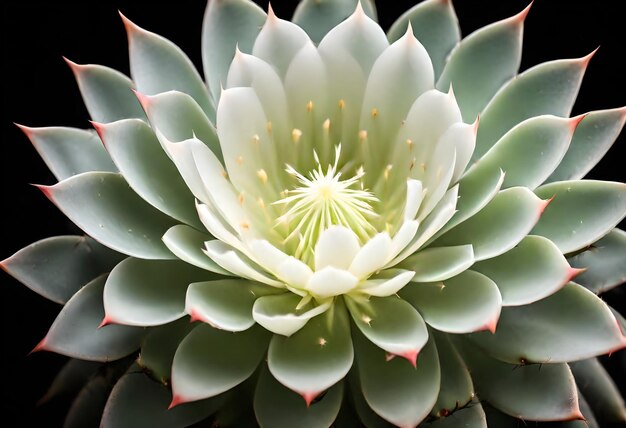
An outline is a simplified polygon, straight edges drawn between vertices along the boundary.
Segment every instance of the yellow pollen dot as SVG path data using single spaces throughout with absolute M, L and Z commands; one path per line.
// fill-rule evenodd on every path
M 236 160 L 237 164 L 242 165 L 243 163 L 243 158 L 242 156 L 238 156 Z
M 443 282 L 438 285 L 438 286 L 440 289 L 441 290 L 442 290 L 446 287 L 444 283 Z
M 407 139 L 405 142 L 411 151 L 413 149 L 413 145 L 414 145 L 413 141 L 411 139 Z
M 370 325 L 370 324 L 372 320 L 372 318 L 366 315 L 363 315 L 362 317 L 362 321 L 367 324 Z
M 311 112 L 312 111 L 314 106 L 312 101 L 309 101 L 306 105 L 307 112 Z
M 391 169 L 392 171 L 393 165 L 389 164 L 385 167 L 384 174 L 384 179 L 387 180 L 388 180 Z
M 260 142 L 260 138 L 258 134 L 254 134 L 252 138 L 253 143 L 258 144 Z
M 377 108 L 372 108 L 371 111 L 371 116 L 372 118 L 376 118 L 378 116 L 378 112 Z
M 267 183 L 268 179 L 268 176 L 265 170 L 263 169 L 261 169 L 257 171 L 257 176 L 263 184 Z
M 328 117 L 323 123 L 323 128 L 326 132 L 327 131 L 330 129 L 330 120 Z
M 228 175 L 226 171 L 224 169 L 223 171 L 222 169 L 221 174 L 224 178 L 228 178 Z
M 427 170 L 427 164 L 425 163 L 421 163 L 420 166 L 424 172 Z
M 272 122 L 270 121 L 268 121 L 266 126 L 268 134 L 271 134 L 272 132 Z
M 247 222 L 242 222 L 241 224 L 241 228 L 246 231 L 248 231 L 250 226 L 249 225 Z
M 367 138 L 367 132 L 366 130 L 362 130 L 358 133 L 360 142 L 364 142 Z
M 243 193 L 240 193 L 238 197 L 238 200 L 241 205 L 243 205 L 244 201 L 244 197 Z
M 416 158 L 414 157 L 411 161 L 410 165 L 409 170 L 412 170 L 414 167 L 416 163 Z
M 260 207 L 260 208 L 264 209 L 266 206 L 264 201 L 263 198 L 259 197 L 257 200 L 257 202 Z
M 345 101 L 344 99 L 340 99 L 338 103 L 339 109 L 343 109 L 345 106 Z
M 299 142 L 302 135 L 302 131 L 300 129 L 294 128 L 292 131 L 292 140 L 294 143 L 298 143 Z
M 324 338 L 319 338 L 318 342 L 321 347 L 322 345 L 322 347 L 326 345 L 327 344 L 327 340 Z

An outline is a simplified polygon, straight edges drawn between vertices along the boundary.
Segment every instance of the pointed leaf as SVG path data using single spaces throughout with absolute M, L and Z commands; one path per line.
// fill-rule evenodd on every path
M 361 384 L 357 371 L 356 366 L 354 366 L 349 375 L 350 391 L 350 396 L 354 404 L 355 410 L 362 425 L 358 425 L 359 428 L 363 425 L 369 428 L 390 428 L 395 426 L 384 419 L 372 410 L 366 401 L 363 395 Z
M 584 269 L 581 275 L 576 277 L 576 282 L 584 286 L 597 294 L 601 294 L 621 284 L 626 281 L 626 232 L 619 229 L 614 229 L 601 239 L 590 246 L 590 248 L 568 259 L 571 266 L 575 268 Z
M 43 397 L 39 400 L 38 405 L 44 404 L 53 399 L 70 396 L 78 393 L 88 382 L 102 366 L 101 362 L 87 361 L 76 359 L 70 359 L 61 369 L 57 374 Z
M 20 126 L 22 130 L 32 142 L 37 151 L 56 178 L 60 181 L 77 174 L 90 171 L 107 171 L 116 172 L 117 170 L 97 135 L 94 131 L 63 127 L 54 127 L 32 128 Z
M 511 128 L 522 121 L 531 117 L 547 114 L 564 117 L 568 117 L 575 100 L 587 65 L 591 57 L 587 56 L 583 58 L 552 61 L 540 64 L 525 71 L 501 88 L 484 110 L 481 117 L 473 159 L 478 160 Z
M 479 396 L 501 411 L 515 417 L 522 419 L 544 421 L 582 419 L 578 406 L 577 391 L 573 375 L 566 364 L 525 365 L 519 366 L 510 365 L 489 357 L 472 346 L 467 344 L 460 348 L 474 379 Z
M 377 16 L 375 2 L 372 0 L 334 0 L 330 1 L 306 0 L 302 0 L 297 6 L 293 16 L 292 21 L 304 29 L 314 43 L 319 43 L 322 39 L 330 30 L 350 16 L 354 11 L 358 3 L 362 7 L 365 13 L 375 21 Z
M 105 66 L 92 64 L 80 65 L 66 60 L 74 73 L 84 102 L 91 117 L 95 122 L 107 123 L 129 118 L 146 119 L 145 114 L 133 92 L 134 84 L 128 77 L 118 71 Z
M 61 304 L 65 303 L 83 286 L 90 281 L 113 268 L 124 256 L 103 246 L 87 236 L 58 236 L 41 240 L 29 245 L 8 258 L 0 262 L 0 267 L 32 290 L 48 299 Z
M 350 336 L 350 328 L 346 308 L 337 300 L 330 309 L 322 314 L 313 318 L 301 329 L 293 335 L 289 337 L 274 335 L 270 343 L 268 354 L 268 365 L 272 374 L 280 383 L 301 395 L 308 404 L 322 392 L 344 378 L 352 365 L 354 353 Z
M 103 410 L 106 404 L 111 388 L 110 381 L 103 376 L 98 376 L 91 380 L 79 393 L 68 410 L 63 426 L 65 428 L 75 428 L 94 427 L 99 426 Z
M 626 107 L 614 109 L 593 111 L 585 115 L 577 128 L 567 152 L 557 168 L 545 182 L 581 179 L 603 158 L 619 135 L 626 121 Z
M 171 218 L 159 212 L 134 193 L 120 174 L 103 172 L 88 172 L 67 179 L 53 186 L 48 187 L 42 186 L 42 190 L 55 205 L 79 227 L 98 241 L 113 249 L 125 254 L 148 259 L 169 259 L 174 257 L 161 241 L 161 236 L 174 222 Z
M 472 122 L 489 102 L 500 87 L 516 75 L 521 61 L 523 25 L 528 8 L 517 15 L 488 25 L 477 30 L 463 39 L 451 52 L 437 84 L 438 89 L 446 92 L 451 84 L 462 112 L 464 121 Z
M 590 245 L 605 235 L 619 223 L 626 215 L 626 184 L 622 183 L 586 180 L 582 181 L 568 181 L 551 183 L 540 187 L 535 192 L 541 198 L 554 198 L 545 211 L 531 233 L 547 237 L 556 244 L 564 254 L 573 252 Z
M 195 326 L 186 317 L 176 321 L 150 329 L 143 341 L 141 347 L 141 351 L 136 363 L 154 379 L 166 385 L 170 383 L 172 362 L 176 351 L 180 343 Z
M 474 262 L 474 254 L 472 245 L 463 245 L 459 246 L 427 248 L 404 260 L 399 266 L 414 271 L 415 275 L 412 279 L 413 282 L 430 282 L 441 281 L 457 275 L 471 266 Z
M 503 306 L 514 306 L 525 305 L 542 299 L 557 291 L 580 271 L 571 269 L 566 260 L 556 245 L 546 238 L 538 236 L 527 236 L 515 247 L 502 255 L 476 263 L 472 269 L 482 273 L 494 281 L 502 294 Z
M 331 427 L 341 407 L 343 395 L 343 382 L 337 383 L 319 400 L 309 406 L 295 393 L 279 383 L 271 374 L 268 369 L 264 366 L 259 377 L 254 396 L 254 408 L 257 420 L 261 427 L 285 427 L 322 428 Z
M 434 405 L 439 391 L 440 371 L 437 350 L 433 339 L 423 349 L 416 368 L 403 359 L 395 358 L 387 361 L 384 351 L 373 344 L 360 333 L 354 333 L 354 340 L 357 366 L 363 395 L 369 406 L 379 415 L 389 422 L 402 427 L 414 427 L 427 416 Z
M 475 261 L 488 259 L 499 255 L 511 249 L 525 237 L 537 222 L 545 203 L 526 188 L 520 187 L 514 187 L 500 192 L 480 211 L 475 215 L 438 238 L 432 245 L 437 246 L 450 246 L 468 244 L 473 246 Z
M 479 402 L 469 404 L 467 407 L 455 411 L 446 417 L 441 418 L 430 424 L 425 425 L 425 427 L 436 428 L 456 428 L 461 426 L 465 428 L 488 428 L 486 416 L 482 406 Z M 501 428 L 499 424 L 497 427 Z
M 607 305 L 591 292 L 576 283 L 570 283 L 556 293 L 544 299 L 529 305 L 503 308 L 495 334 L 482 332 L 473 334 L 468 337 L 489 354 L 501 360 L 514 364 L 529 362 L 552 363 L 573 361 L 615 351 L 626 347 L 626 339 L 621 332 L 615 317 Z
M 98 328 L 104 316 L 102 297 L 106 276 L 102 275 L 83 287 L 67 302 L 55 320 L 46 336 L 35 349 L 51 351 L 64 355 L 85 360 L 106 362 L 118 359 L 130 354 L 138 348 L 144 335 L 144 330 L 140 328 L 117 325 L 113 325 L 102 328 Z
M 206 324 L 200 324 L 182 341 L 174 357 L 172 369 L 172 387 L 174 395 L 173 403 L 181 403 L 215 396 L 229 390 L 247 379 L 255 370 L 265 354 L 269 337 L 269 333 L 261 327 L 255 326 L 243 332 L 233 333 L 216 329 Z
M 119 264 L 112 270 L 106 282 L 103 298 L 106 316 L 103 322 L 139 326 L 152 326 L 165 324 L 176 320 L 185 315 L 185 297 L 190 283 L 210 278 L 213 274 L 178 260 L 145 260 L 130 257 Z
M 223 275 L 232 275 L 213 262 L 202 250 L 204 246 L 204 242 L 211 240 L 211 235 L 200 232 L 190 226 L 184 225 L 177 225 L 172 227 L 163 235 L 162 240 L 169 250 L 180 259 L 193 265 L 209 271 Z
M 449 54 L 460 40 L 460 30 L 452 2 L 439 0 L 426 0 L 414 6 L 403 14 L 393 23 L 388 32 L 388 38 L 390 42 L 394 42 L 404 34 L 410 21 L 415 37 L 420 41 L 427 51 L 432 61 L 436 80 L 438 79 L 443 69 Z
M 96 125 L 99 133 L 111 157 L 133 190 L 146 201 L 159 210 L 181 221 L 198 227 L 202 227 L 195 208 L 194 198 L 175 167 L 162 148 L 158 140 L 150 128 L 145 122 L 138 119 L 126 119 L 106 125 Z
M 452 333 L 468 333 L 473 331 L 488 330 L 494 331 L 499 318 L 502 301 L 500 294 L 495 283 L 485 276 L 477 272 L 467 270 L 459 275 L 442 282 L 430 283 L 413 283 L 407 286 L 400 292 L 401 296 L 415 306 L 428 324 L 436 329 Z

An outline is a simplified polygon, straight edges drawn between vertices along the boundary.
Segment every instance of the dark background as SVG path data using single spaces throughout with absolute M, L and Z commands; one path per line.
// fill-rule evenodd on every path
M 141 26 L 164 36 L 181 46 L 196 65 L 200 67 L 200 33 L 205 0 L 160 2 L 122 1 L 72 2 L 66 1 L 4 1 L 2 7 L 2 86 L 3 112 L 0 160 L 2 201 L 0 229 L 0 260 L 28 244 L 51 235 L 75 233 L 75 227 L 29 183 L 52 184 L 53 178 L 24 135 L 11 122 L 34 126 L 59 125 L 88 128 L 88 117 L 71 73 L 61 57 L 65 56 L 78 63 L 99 63 L 110 66 L 128 74 L 125 33 L 117 9 Z M 545 60 L 583 56 L 602 45 L 591 63 L 573 114 L 599 109 L 623 106 L 626 102 L 626 69 L 624 55 L 626 18 L 615 0 L 576 2 L 568 0 L 537 0 L 527 18 L 522 70 Z M 36 408 L 35 404 L 66 358 L 47 353 L 25 356 L 45 334 L 60 307 L 38 296 L 5 274 L 0 272 L 0 297 L 2 322 L 0 380 L 3 426 L 60 426 L 64 409 L 48 405 Z M 484 25 L 517 13 L 526 6 L 528 0 L 454 0 L 464 36 Z M 624 145 L 626 138 L 623 134 L 607 157 L 589 174 L 594 178 L 625 181 L 624 157 L 619 157 L 617 147 Z M 400 13 L 416 2 L 408 1 L 378 1 L 379 19 L 385 30 Z M 277 0 L 272 4 L 279 17 L 289 18 L 297 1 Z M 266 8 L 267 1 L 256 1 Z M 612 299 L 622 298 L 623 293 Z

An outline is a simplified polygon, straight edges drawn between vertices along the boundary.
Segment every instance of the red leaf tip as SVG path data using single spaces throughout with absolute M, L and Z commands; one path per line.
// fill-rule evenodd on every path
M 54 186 L 50 186 L 35 184 L 31 184 L 39 190 L 50 200 L 52 200 L 52 187 Z
M 148 107 L 150 103 L 150 97 L 141 93 L 135 89 L 131 89 L 136 96 L 143 109 L 147 111 Z
M 586 113 L 573 117 L 569 119 L 570 130 L 572 134 L 574 133 L 578 126 L 581 122 L 587 115 L 587 113 Z
M 100 329 L 104 327 L 113 323 L 113 320 L 107 315 L 105 315 L 103 319 L 97 328 Z
M 186 401 L 182 396 L 175 394 L 174 393 L 172 400 L 167 409 L 168 410 L 170 410 L 175 407 L 186 402 Z
M 74 74 L 77 74 L 83 66 L 71 60 L 64 56 L 62 56 L 62 58 L 70 68 Z
M 45 350 L 46 343 L 46 337 L 44 337 L 28 354 L 28 355 Z
M 589 63 L 599 49 L 601 47 L 599 46 L 591 52 L 585 56 L 579 59 L 582 68 L 587 68 L 587 67 Z
M 190 323 L 199 322 L 204 322 L 204 318 L 200 312 L 197 309 L 193 308 L 189 311 L 190 319 Z
M 299 394 L 304 398 L 307 407 L 308 409 L 317 396 L 321 393 L 317 392 L 305 392 Z
M 419 354 L 419 350 L 415 349 L 416 350 L 410 350 L 398 355 L 403 358 L 407 359 L 414 368 L 416 368 L 417 359 Z
M 554 195 L 548 199 L 540 201 L 539 210 L 540 215 L 542 215 L 547 207 L 552 202 L 556 195 Z
M 523 10 L 516 15 L 515 15 L 510 19 L 517 24 L 523 24 L 534 2 L 534 0 L 532 0 Z
M 575 268 L 569 267 L 567 270 L 565 283 L 567 283 L 574 279 L 576 277 L 581 274 L 587 270 L 586 268 Z

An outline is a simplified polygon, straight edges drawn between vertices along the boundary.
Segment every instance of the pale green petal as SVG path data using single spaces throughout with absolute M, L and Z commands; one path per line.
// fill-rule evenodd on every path
M 431 247 L 417 253 L 409 257 L 400 263 L 400 267 L 410 269 L 416 273 L 412 280 L 414 282 L 431 282 L 442 281 L 457 275 L 467 269 L 474 264 L 474 254 L 472 245 L 460 245 L 462 246 L 440 247 Z
M 180 259 L 186 262 L 205 270 L 223 275 L 232 275 L 231 273 L 221 268 L 205 255 L 202 250 L 205 242 L 211 239 L 210 235 L 200 232 L 189 226 L 183 225 L 176 225 L 167 230 L 162 239 L 164 243 L 170 251 Z
M 378 273 L 373 275 L 364 282 L 360 284 L 356 291 L 358 293 L 363 293 L 369 296 L 385 297 L 394 295 L 410 282 L 415 272 L 402 269 L 390 268 L 382 270 Z
M 332 266 L 341 269 L 347 270 L 360 249 L 358 238 L 354 232 L 348 228 L 343 226 L 331 226 L 321 233 L 315 247 L 315 269 L 319 270 L 327 266 Z
M 302 328 L 312 318 L 321 314 L 330 308 L 332 303 L 328 302 L 317 305 L 312 301 L 301 307 L 299 304 L 303 298 L 293 293 L 284 293 L 279 295 L 262 296 L 255 301 L 252 310 L 252 315 L 255 321 L 268 330 L 284 336 L 290 336 Z

